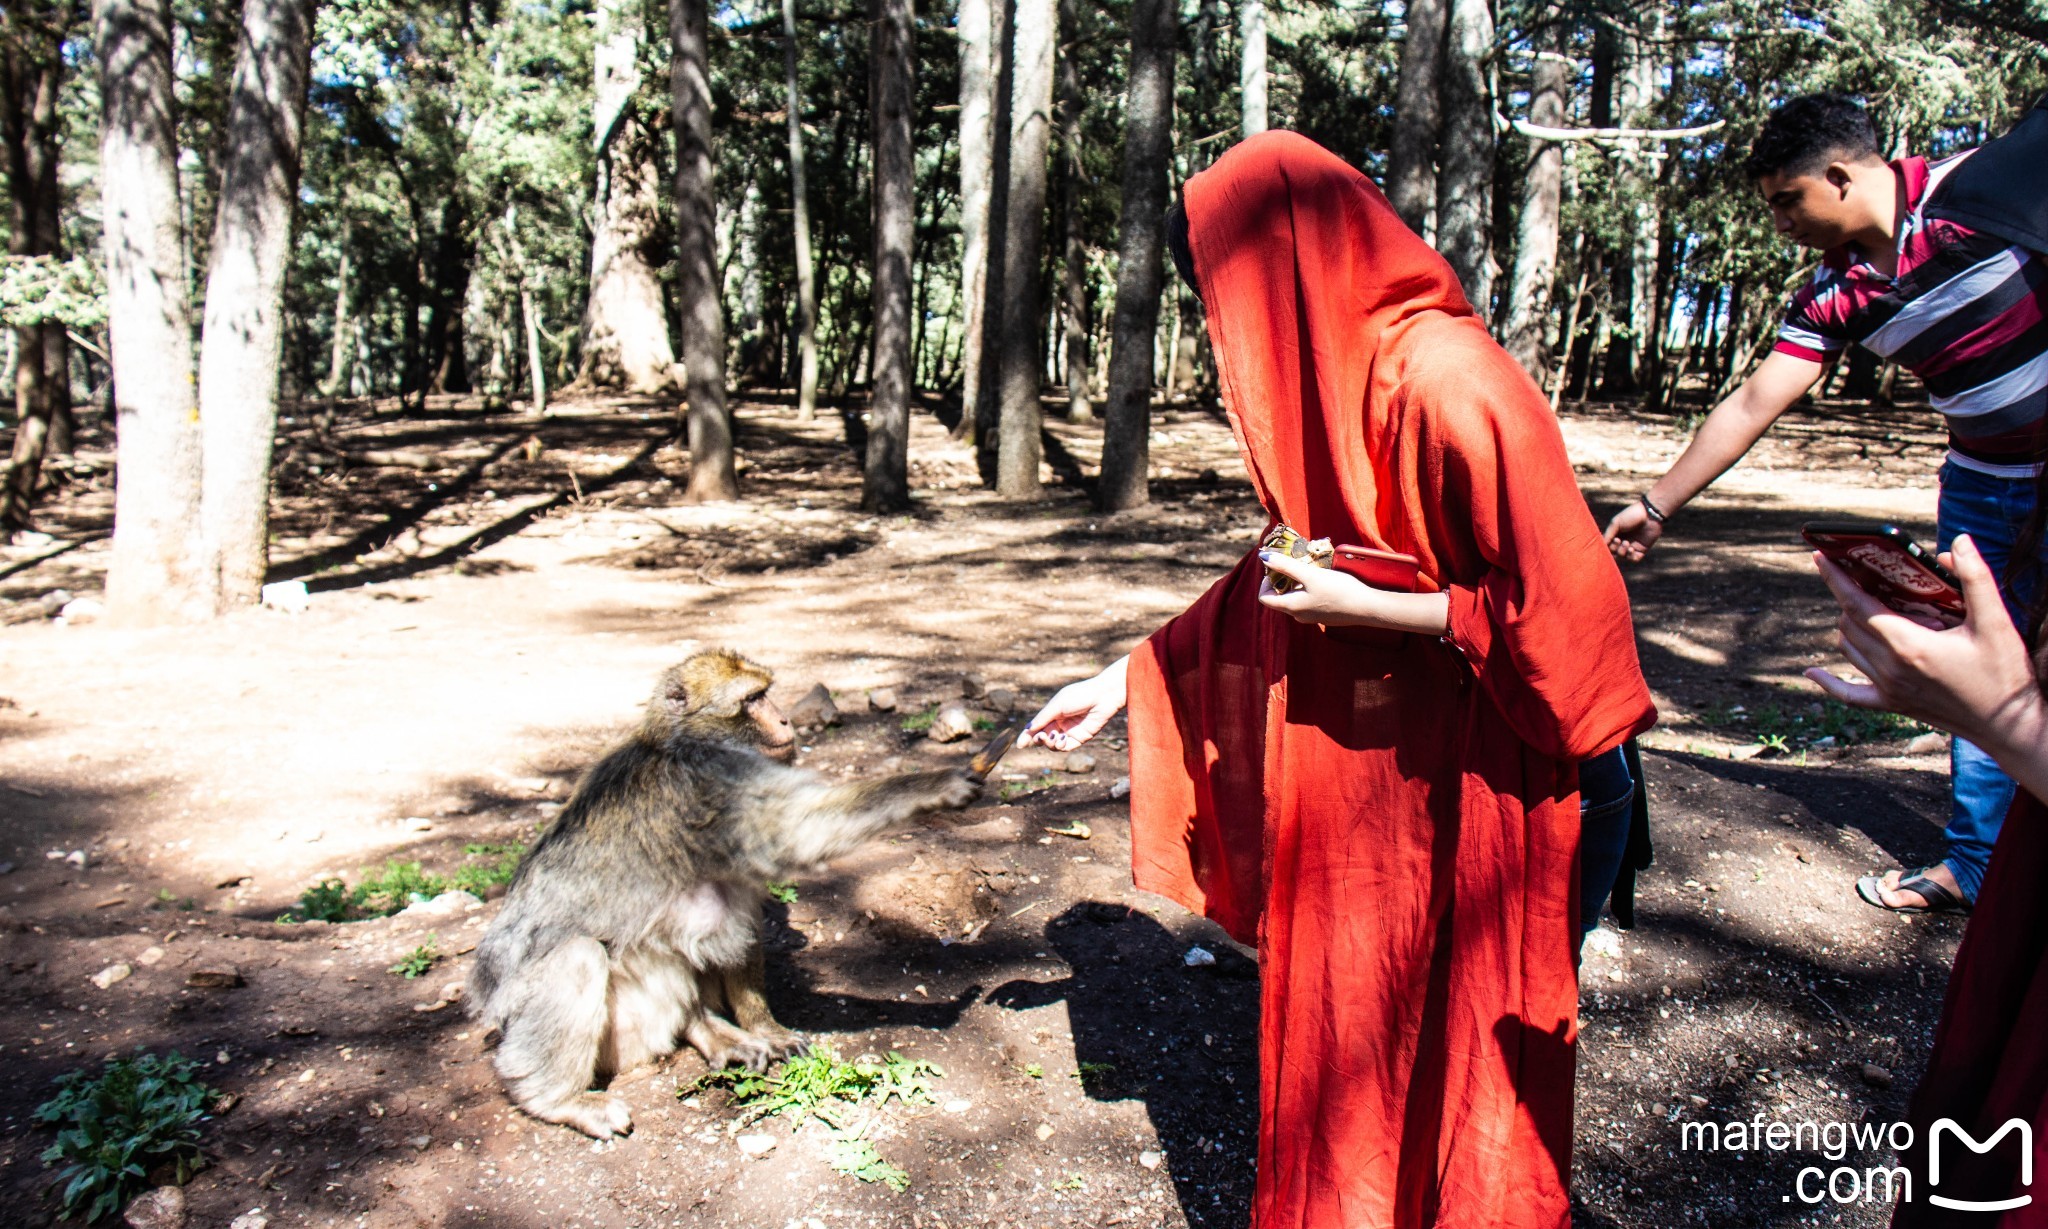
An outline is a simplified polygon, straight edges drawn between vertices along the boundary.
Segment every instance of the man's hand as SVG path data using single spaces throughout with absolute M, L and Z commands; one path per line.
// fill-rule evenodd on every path
M 2023 751 L 2030 742 L 2034 756 L 2043 755 L 2044 703 L 2024 644 L 2001 599 L 1997 580 L 1967 536 L 1961 536 L 1947 559 L 1961 582 L 1966 602 L 1966 622 L 1949 629 L 1932 629 L 1879 603 L 1834 563 L 1815 553 L 1816 566 L 1843 609 L 1838 624 L 1842 653 L 1870 682 L 1853 684 L 1820 667 L 1805 674 L 1832 697 L 1853 706 L 1899 712 L 1956 733 L 1998 755 L 2001 744 L 2013 743 Z
M 1610 520 L 1603 535 L 1605 543 L 1616 558 L 1636 562 L 1640 562 L 1662 536 L 1663 526 L 1650 518 L 1641 503 L 1637 501 L 1627 505 Z

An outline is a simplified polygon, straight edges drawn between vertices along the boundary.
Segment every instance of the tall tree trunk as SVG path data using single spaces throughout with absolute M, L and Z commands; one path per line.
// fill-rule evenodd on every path
M 989 262 L 990 213 L 995 145 L 994 131 L 996 59 L 994 31 L 1000 23 L 995 17 L 1007 0 L 958 0 L 957 31 L 961 48 L 959 133 L 961 193 L 960 216 L 962 247 L 960 301 L 963 307 L 962 374 L 962 415 L 955 434 L 963 438 L 974 438 L 983 374 L 985 292 Z
M 908 507 L 907 443 L 912 375 L 911 328 L 912 261 L 915 224 L 912 112 L 914 107 L 914 40 L 912 0 L 871 0 L 871 109 L 874 127 L 873 189 L 875 232 L 873 283 L 874 352 L 862 506 L 867 512 L 893 512 Z
M 977 468 L 985 482 L 994 484 L 1001 408 L 1000 376 L 1006 279 L 1010 267 L 1006 256 L 1014 137 L 1013 108 L 1017 59 L 1013 42 L 1016 19 L 1014 0 L 994 0 L 992 7 L 992 99 L 989 203 L 986 222 L 987 253 L 982 278 L 978 383 L 967 434 L 976 444 Z
M 1481 321 L 1491 322 L 1494 274 L 1492 252 L 1492 193 L 1496 144 L 1489 64 L 1495 34 L 1490 0 L 1450 0 L 1442 81 L 1443 135 L 1437 198 L 1437 246 L 1453 269 Z
M 60 7 L 12 6 L 0 17 L 0 138 L 4 138 L 8 191 L 9 253 L 20 257 L 59 256 L 57 154 L 64 15 Z M 11 340 L 15 355 L 13 377 L 17 428 L 11 456 L 0 470 L 0 540 L 30 523 L 30 514 L 58 418 L 58 389 L 68 403 L 67 356 L 62 322 L 48 320 L 15 328 Z
M 198 420 L 179 188 L 172 11 L 168 0 L 98 0 L 96 57 L 101 68 L 100 188 L 118 455 L 114 542 L 106 586 L 111 618 L 130 624 L 205 617 L 213 610 L 200 529 L 202 451 Z
M 1406 8 L 1404 37 L 1397 80 L 1394 123 L 1388 161 L 1386 195 L 1400 217 L 1415 233 L 1427 235 L 1430 215 L 1438 200 L 1436 157 L 1441 124 L 1439 83 L 1444 56 L 1448 0 L 1410 0 Z
M 203 445 L 202 527 L 219 607 L 256 604 L 268 568 L 268 505 L 283 333 L 283 294 L 298 179 L 313 19 L 313 0 L 244 0 L 235 74 L 227 112 L 228 139 L 210 252 L 198 386 Z
M 442 205 L 432 253 L 427 298 L 428 317 L 424 337 L 426 360 L 424 391 L 440 393 L 464 393 L 470 391 L 463 321 L 475 251 L 461 194 L 451 194 Z
M 1242 0 L 1240 15 L 1240 36 L 1241 58 L 1240 83 L 1242 136 L 1249 137 L 1268 129 L 1266 12 L 1263 0 Z
M 55 10 L 64 20 L 50 30 L 50 72 L 43 93 L 39 93 L 35 129 L 38 138 L 36 222 L 38 250 L 54 258 L 63 259 L 66 254 L 63 238 L 63 202 L 59 179 L 59 138 L 62 122 L 57 99 L 61 84 L 62 42 L 76 11 L 67 4 Z M 72 345 L 65 324 L 51 319 L 42 325 L 45 412 L 50 423 L 45 457 L 69 457 L 74 451 L 75 421 L 70 374 Z
M 810 421 L 815 414 L 818 373 L 816 338 L 817 309 L 798 75 L 799 62 L 793 0 L 782 0 L 784 39 L 785 90 L 798 299 L 798 404 L 800 420 Z M 986 0 L 980 0 L 985 16 Z
M 1537 141 L 1532 143 L 1524 180 L 1512 285 L 1504 343 L 1509 352 L 1540 385 L 1550 365 L 1546 336 L 1551 317 L 1560 228 L 1563 170 L 1563 144 Z M 1573 67 L 1562 51 L 1565 41 L 1561 30 L 1556 37 L 1545 40 L 1533 67 L 1529 122 L 1537 126 L 1563 127 Z
M 1082 115 L 1085 104 L 1074 53 L 1071 49 L 1059 59 L 1062 166 L 1061 214 L 1063 231 L 1063 279 L 1061 315 L 1064 327 L 1064 381 L 1069 394 L 1069 421 L 1090 421 L 1093 417 L 1089 381 L 1090 317 L 1085 245 L 1081 215 L 1081 191 L 1086 177 L 1081 148 Z M 1070 39 L 1078 39 L 1079 11 L 1075 0 L 1060 0 L 1061 18 Z
M 1142 505 L 1148 501 L 1149 412 L 1154 385 L 1155 348 L 1161 299 L 1163 222 L 1168 199 L 1168 173 L 1173 122 L 1174 65 L 1178 30 L 1177 0 L 1133 0 L 1132 43 L 1127 95 L 1118 276 L 1097 506 L 1108 512 Z
M 639 63 L 645 21 L 642 6 L 632 0 L 602 0 L 595 8 L 593 140 L 597 169 L 590 257 L 590 283 L 581 330 L 579 383 L 645 395 L 667 394 L 677 388 L 676 365 L 662 290 L 655 268 L 657 235 L 660 225 L 660 189 L 656 138 L 639 109 L 638 98 L 643 81 Z
M 330 366 L 328 375 L 317 387 L 322 397 L 334 397 L 346 388 L 349 369 L 351 322 L 349 304 L 351 257 L 349 232 L 345 227 L 341 237 L 330 343 Z
M 731 500 L 738 496 L 732 425 L 726 406 L 721 290 L 717 276 L 715 195 L 713 186 L 712 103 L 709 83 L 706 0 L 669 0 L 672 88 L 677 149 L 675 202 L 678 256 L 677 289 L 682 303 L 686 404 L 686 430 L 693 463 L 685 496 L 694 501 Z
M 1000 418 L 996 482 L 997 493 L 1009 498 L 1035 498 L 1040 492 L 1039 469 L 1042 455 L 1039 356 L 1043 282 L 1041 261 L 1050 141 L 1057 12 L 1054 0 L 1017 0 L 1012 53 L 1014 58 L 1008 198 L 1004 218 L 1002 301 L 997 305 L 1001 321 L 999 374 Z
M 525 257 L 523 243 L 519 237 L 516 202 L 508 203 L 504 219 L 507 247 L 518 292 L 521 319 L 525 343 L 532 414 L 546 415 L 548 407 L 548 386 L 542 344 L 542 332 L 531 286 L 531 275 Z

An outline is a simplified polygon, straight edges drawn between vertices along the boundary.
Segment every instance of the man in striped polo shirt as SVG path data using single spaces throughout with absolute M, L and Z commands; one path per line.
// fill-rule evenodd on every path
M 1744 384 L 1715 408 L 1671 470 L 1610 522 L 1605 535 L 1616 556 L 1638 561 L 1662 534 L 1663 521 L 1739 460 L 1772 423 L 1810 389 L 1849 344 L 1859 343 L 1919 376 L 1949 428 L 1949 453 L 1940 473 L 1937 543 L 1944 551 L 1958 533 L 1968 533 L 1994 571 L 2005 576 L 2015 543 L 2035 506 L 2036 477 L 2048 443 L 2048 271 L 2039 254 L 1925 212 L 1931 193 L 1969 154 L 1933 163 L 1917 156 L 1886 163 L 1864 109 L 1839 95 L 1809 95 L 1786 102 L 1765 123 L 1746 164 L 1782 236 L 1825 253 L 1810 282 L 1793 295 L 1775 348 Z M 1901 911 L 1964 910 L 1973 902 L 2015 786 L 1980 749 L 1958 738 L 1952 742 L 1952 801 L 1947 858 L 1932 867 L 1868 876 L 1857 883 L 1858 895 L 1875 906 Z M 2007 585 L 2006 602 L 2017 621 L 2027 593 Z

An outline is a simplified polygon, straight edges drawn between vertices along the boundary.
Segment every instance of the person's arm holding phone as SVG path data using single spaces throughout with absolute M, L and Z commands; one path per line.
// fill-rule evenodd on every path
M 1816 566 L 1841 606 L 1840 647 L 1850 663 L 1870 681 L 1852 683 L 1818 666 L 1805 673 L 1834 699 L 1858 707 L 1898 712 L 1954 733 L 1984 749 L 2022 786 L 2037 797 L 2048 798 L 2048 709 L 2025 647 L 2001 600 L 1997 580 L 1966 534 L 1942 560 L 1959 579 L 1966 599 L 1966 619 L 1958 626 L 1936 631 L 1891 610 L 1858 586 L 1846 571 L 1816 552 Z
M 1748 379 L 1711 411 L 1676 463 L 1644 493 L 1644 497 L 1626 506 L 1610 520 L 1603 537 L 1616 558 L 1639 562 L 1664 533 L 1660 517 L 1670 517 L 1741 459 L 1776 420 L 1813 386 L 1825 369 L 1824 364 L 1777 350 L 1767 356 Z

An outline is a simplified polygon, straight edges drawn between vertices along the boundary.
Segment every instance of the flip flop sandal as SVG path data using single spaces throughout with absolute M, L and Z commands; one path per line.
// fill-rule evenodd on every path
M 1896 906 L 1885 903 L 1881 893 L 1882 875 L 1870 875 L 1859 878 L 1856 883 L 1856 894 L 1866 903 L 1885 910 L 1905 915 L 1936 913 L 1969 914 L 1971 905 L 1927 874 L 1931 867 L 1923 867 L 1903 873 L 1896 890 L 1916 892 L 1928 903 L 1924 906 Z

